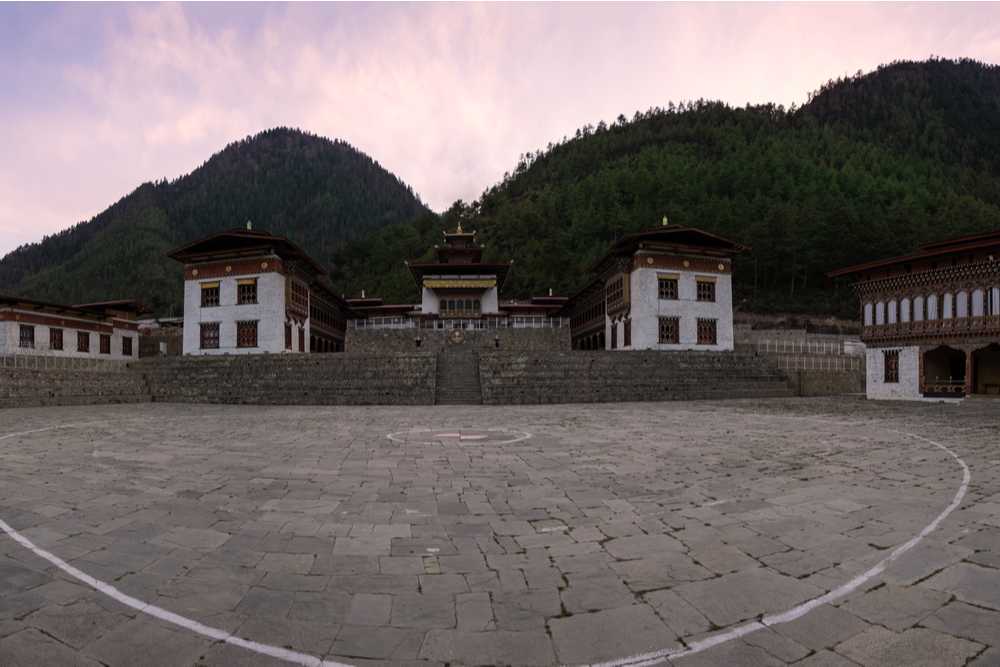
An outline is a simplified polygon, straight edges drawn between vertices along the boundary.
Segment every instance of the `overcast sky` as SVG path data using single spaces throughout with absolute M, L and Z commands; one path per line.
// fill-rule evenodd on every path
M 144 181 L 187 174 L 231 141 L 280 124 L 347 140 L 412 186 L 433 209 L 441 210 L 458 198 L 473 199 L 515 165 L 518 156 L 574 132 L 576 127 L 674 101 L 705 98 L 741 105 L 750 102 L 803 103 L 824 81 L 896 59 L 921 59 L 934 55 L 1000 62 L 1000 5 L 809 4 L 547 5 L 516 4 L 308 5 L 2 5 L 0 18 L 0 254 L 95 215 Z

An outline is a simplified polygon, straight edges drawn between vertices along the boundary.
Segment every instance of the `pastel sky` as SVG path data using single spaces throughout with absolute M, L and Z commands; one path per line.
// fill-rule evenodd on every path
M 996 4 L 554 4 L 112 5 L 0 4 L 0 254 L 91 217 L 146 180 L 177 177 L 192 170 L 229 142 L 280 124 L 347 140 L 410 184 L 433 209 L 441 210 L 458 198 L 473 199 L 515 166 L 518 155 L 541 148 L 582 126 L 673 101 L 706 98 L 742 105 L 748 102 L 803 103 L 824 81 L 896 59 L 921 59 L 934 55 L 1000 62 L 1000 5 Z

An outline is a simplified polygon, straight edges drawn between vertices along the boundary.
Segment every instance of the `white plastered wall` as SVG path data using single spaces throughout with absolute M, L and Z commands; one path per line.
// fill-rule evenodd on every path
M 884 400 L 921 400 L 919 371 L 920 365 L 919 359 L 920 355 L 919 347 L 914 346 L 875 348 L 870 347 L 866 348 L 866 394 L 869 399 Z M 885 383 L 885 354 L 886 350 L 899 350 L 899 383 Z
M 34 348 L 20 348 L 20 322 L 12 321 L 0 321 L 0 355 L 26 355 L 76 358 L 126 360 L 138 358 L 138 332 L 114 326 L 111 336 L 110 354 L 101 354 L 100 349 L 100 339 L 101 333 L 73 327 L 73 319 L 65 318 L 65 325 L 28 324 L 34 327 Z M 63 333 L 63 350 L 50 349 L 50 328 L 62 329 Z M 89 352 L 78 352 L 77 335 L 79 330 L 90 334 Z M 132 338 L 132 356 L 123 355 L 122 338 Z
M 639 268 L 630 273 L 631 307 L 631 347 L 624 349 L 690 350 L 730 351 L 734 348 L 732 282 L 731 275 L 722 273 L 671 270 L 651 268 Z M 659 320 L 660 316 L 680 318 L 679 344 L 659 344 Z M 717 345 L 697 345 L 697 318 L 708 318 L 717 320 Z M 658 280 L 659 275 L 678 276 L 678 300 L 660 300 Z M 716 280 L 716 300 L 712 302 L 698 302 L 697 297 L 697 280 L 698 276 L 711 277 Z M 619 344 L 622 340 L 622 326 L 619 322 Z M 610 328 L 607 339 L 610 347 Z
M 273 272 L 197 280 L 186 280 L 184 288 L 184 331 L 183 350 L 186 355 L 249 354 L 268 352 L 280 353 L 285 351 L 284 329 L 286 320 L 285 287 L 285 276 Z M 258 320 L 257 347 L 239 348 L 236 344 L 236 322 L 247 320 Z M 257 277 L 257 303 L 237 305 L 237 280 Z M 220 325 L 218 349 L 200 349 L 200 324 L 218 321 Z M 219 306 L 201 307 L 201 284 L 206 282 L 220 282 Z M 296 331 L 292 348 L 298 349 Z M 306 338 L 308 350 L 308 328 Z

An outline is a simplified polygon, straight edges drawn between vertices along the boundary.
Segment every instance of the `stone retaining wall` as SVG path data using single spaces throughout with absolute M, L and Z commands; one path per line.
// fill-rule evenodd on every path
M 133 364 L 133 368 L 143 375 L 148 385 L 151 400 L 161 402 L 231 403 L 237 404 L 358 405 L 370 404 L 403 405 L 434 404 L 436 384 L 436 356 L 426 354 L 394 355 L 311 354 L 307 355 L 248 355 L 216 357 L 187 357 L 142 361 Z
M 480 371 L 483 399 L 485 404 L 517 404 L 685 400 L 696 399 L 792 396 L 792 391 L 784 374 L 751 355 L 702 352 L 577 352 L 538 352 L 511 354 L 485 352 L 480 355 Z
M 56 405 L 79 405 L 144 402 L 149 400 L 148 391 L 141 375 L 122 366 L 117 368 L 106 368 L 99 367 L 47 368 L 0 367 L 0 408 L 13 407 L 34 407 Z
M 570 327 L 558 328 L 511 328 L 462 330 L 463 341 L 457 345 L 448 338 L 452 330 L 411 328 L 407 329 L 348 329 L 345 341 L 345 348 L 349 353 L 384 354 L 436 353 L 448 347 L 465 347 L 482 351 L 497 351 L 504 352 L 538 350 L 543 351 L 569 351 L 571 347 Z
M 831 396 L 857 394 L 865 394 L 865 377 L 863 364 L 861 370 L 786 370 L 790 382 L 798 396 Z
M 268 355 L 166 358 L 142 360 L 125 365 L 111 363 L 69 368 L 0 368 L 0 407 L 152 402 L 325 405 L 344 404 L 418 405 L 435 403 L 438 356 L 432 354 L 368 355 L 347 353 L 320 355 Z M 864 378 L 855 372 L 825 371 L 790 371 L 786 373 L 769 366 L 763 358 L 735 353 L 646 352 L 486 352 L 480 352 L 479 371 L 484 404 L 505 404 L 644 401 L 861 393 L 864 389 Z

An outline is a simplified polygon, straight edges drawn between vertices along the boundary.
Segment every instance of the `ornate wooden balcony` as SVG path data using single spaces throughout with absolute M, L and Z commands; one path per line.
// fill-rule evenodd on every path
M 991 336 L 1000 336 L 1000 315 L 970 317 L 904 322 L 889 324 L 864 326 L 861 339 L 866 343 L 878 343 L 927 338 Z

